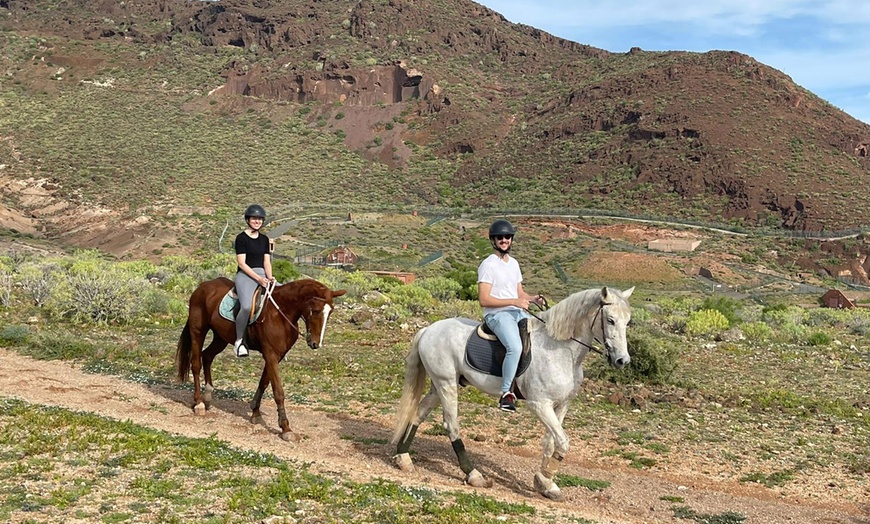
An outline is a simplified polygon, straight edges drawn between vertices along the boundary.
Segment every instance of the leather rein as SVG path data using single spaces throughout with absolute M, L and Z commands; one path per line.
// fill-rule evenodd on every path
M 277 281 L 270 281 L 268 285 L 265 288 L 265 294 L 264 298 L 269 300 L 275 307 L 278 312 L 297 333 L 299 333 L 298 327 L 281 309 L 277 303 L 272 296 L 274 289 L 277 285 Z M 266 319 L 262 318 L 258 322 L 262 323 Z

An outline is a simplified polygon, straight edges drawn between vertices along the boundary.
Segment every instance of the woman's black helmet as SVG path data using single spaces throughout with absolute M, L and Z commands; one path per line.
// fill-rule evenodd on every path
M 515 229 L 512 224 L 508 221 L 503 219 L 499 219 L 492 223 L 489 229 L 489 238 L 499 235 L 515 235 L 516 233 Z
M 256 204 L 252 204 L 246 208 L 244 213 L 244 217 L 246 221 L 252 217 L 256 217 L 261 218 L 265 220 L 266 216 L 266 210 L 261 206 Z

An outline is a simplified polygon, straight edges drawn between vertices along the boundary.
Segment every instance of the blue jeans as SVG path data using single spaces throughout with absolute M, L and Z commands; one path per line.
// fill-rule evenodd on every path
M 509 309 L 486 315 L 484 321 L 496 335 L 501 343 L 505 346 L 506 352 L 502 367 L 502 379 L 501 393 L 508 392 L 515 377 L 522 350 L 522 342 L 519 332 L 518 321 L 529 316 L 521 309 Z

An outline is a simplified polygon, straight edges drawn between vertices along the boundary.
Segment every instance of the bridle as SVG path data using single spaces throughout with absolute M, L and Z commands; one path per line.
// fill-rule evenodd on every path
M 604 322 L 603 308 L 609 304 L 600 301 L 598 309 L 597 310 L 591 324 L 594 326 L 596 319 L 600 318 L 603 342 L 596 337 L 592 337 L 594 341 L 601 345 L 606 349 L 607 347 L 606 332 Z M 598 348 L 573 337 L 569 337 L 569 339 L 585 347 L 589 350 L 609 358 L 607 353 Z M 543 306 L 535 304 L 542 312 L 550 308 L 545 298 L 541 294 L 544 303 Z M 546 322 L 532 311 L 527 310 L 529 314 L 541 322 L 542 324 L 546 324 Z

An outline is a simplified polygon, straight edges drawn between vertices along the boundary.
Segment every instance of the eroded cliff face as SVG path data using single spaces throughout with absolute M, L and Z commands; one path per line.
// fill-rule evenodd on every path
M 340 104 L 348 106 L 372 106 L 426 100 L 437 109 L 444 101 L 440 89 L 433 79 L 414 69 L 409 69 L 403 64 L 354 68 L 347 63 L 337 64 L 324 64 L 322 72 L 296 72 L 293 67 L 287 74 L 275 74 L 256 65 L 250 68 L 232 64 L 225 73 L 227 81 L 220 93 L 228 95 L 242 95 L 300 103 L 315 102 L 326 104 Z

